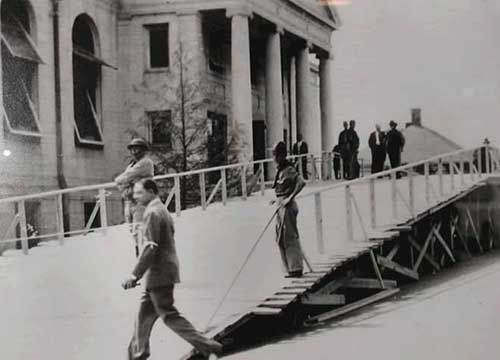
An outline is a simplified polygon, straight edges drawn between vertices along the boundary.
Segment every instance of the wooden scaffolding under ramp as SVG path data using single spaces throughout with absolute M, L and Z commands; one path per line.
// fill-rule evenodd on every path
M 347 181 L 306 195 L 314 198 L 316 206 L 315 216 L 317 243 L 320 255 L 311 260 L 311 269 L 299 278 L 284 279 L 275 285 L 277 290 L 246 311 L 214 327 L 206 334 L 224 344 L 224 353 L 229 353 L 301 326 L 309 326 L 343 316 L 361 308 L 397 294 L 401 284 L 417 281 L 424 275 L 437 272 L 463 258 L 492 249 L 496 245 L 499 224 L 493 223 L 500 212 L 490 193 L 496 172 L 500 169 L 497 152 L 488 147 L 447 154 L 353 181 Z M 328 191 L 344 188 L 345 214 L 345 234 L 328 234 L 324 229 L 321 201 Z M 337 239 L 343 237 L 342 246 L 327 254 L 325 250 L 325 237 Z M 389 186 L 390 196 L 377 203 L 376 186 Z M 360 201 L 361 185 L 365 185 L 368 206 Z M 182 359 L 196 359 L 200 355 L 193 351 Z M 379 219 L 388 214 L 390 221 Z M 486 165 L 480 159 L 486 155 Z M 398 174 L 406 174 L 400 180 Z M 401 190 L 407 185 L 408 191 Z M 424 196 L 416 196 L 417 191 Z

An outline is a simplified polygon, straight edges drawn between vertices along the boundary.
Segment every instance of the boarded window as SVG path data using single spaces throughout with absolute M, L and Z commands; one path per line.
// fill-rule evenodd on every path
M 169 67 L 169 43 L 168 39 L 169 33 L 169 29 L 168 24 L 161 24 L 159 25 L 148 25 L 147 28 L 149 36 L 149 62 L 150 68 L 164 68 Z
M 157 147 L 161 147 L 163 150 L 168 151 L 172 150 L 172 114 L 170 110 L 165 110 L 163 111 L 157 111 L 147 112 L 150 124 L 150 137 L 152 146 Z
M 38 65 L 43 62 L 30 33 L 30 20 L 28 12 L 20 1 L 6 0 L 2 2 L 1 11 L 2 15 L 1 38 L 3 102 L 4 107 L 2 113 L 8 131 L 18 134 L 39 136 L 40 130 L 36 94 L 36 86 Z
M 219 28 L 210 29 L 209 34 L 209 68 L 210 70 L 220 74 L 224 74 L 226 70 L 226 64 L 228 60 L 227 55 L 230 51 L 229 45 L 228 41 L 227 36 L 223 29 Z

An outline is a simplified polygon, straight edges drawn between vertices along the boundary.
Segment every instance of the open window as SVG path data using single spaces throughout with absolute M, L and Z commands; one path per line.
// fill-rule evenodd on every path
M 37 88 L 38 66 L 43 62 L 33 38 L 34 20 L 28 3 L 22 0 L 3 0 L 1 6 L 1 40 L 3 103 L 2 115 L 6 130 L 13 134 L 40 137 L 41 128 L 38 117 L 38 103 Z
M 75 144 L 82 146 L 86 146 L 103 147 L 103 136 L 101 124 L 101 70 L 102 66 L 115 68 L 100 58 L 98 53 L 99 47 L 97 31 L 94 23 L 89 16 L 82 14 L 77 17 L 74 23 L 72 31 L 73 55 L 73 93 Z

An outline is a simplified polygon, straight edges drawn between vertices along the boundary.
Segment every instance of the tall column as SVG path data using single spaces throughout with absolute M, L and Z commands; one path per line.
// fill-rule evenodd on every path
M 227 9 L 226 15 L 231 18 L 231 80 L 232 102 L 232 114 L 233 126 L 236 126 L 239 133 L 244 143 L 240 153 L 240 161 L 250 161 L 253 157 L 252 99 L 251 85 L 249 19 L 251 12 L 248 8 L 243 7 L 235 9 Z
M 297 87 L 296 66 L 296 58 L 295 56 L 291 58 L 290 65 L 290 77 L 289 81 L 290 91 L 290 120 L 291 126 L 290 130 L 291 134 L 292 144 L 290 144 L 290 150 L 297 137 L 297 90 L 296 92 Z
M 333 100 L 333 60 L 331 56 L 327 58 L 320 58 L 319 68 L 320 84 L 320 100 L 322 144 L 321 149 L 324 151 L 332 151 L 335 144 L 335 132 Z
M 265 71 L 266 69 L 266 79 L 265 83 L 266 89 L 266 123 L 268 131 L 268 140 L 267 147 L 271 147 L 279 141 L 283 141 L 283 128 L 284 130 L 283 116 L 282 74 L 281 51 L 281 32 L 278 28 L 277 31 L 270 33 L 267 42 Z
M 297 83 L 296 87 L 297 99 L 297 133 L 302 134 L 303 138 L 309 145 L 310 152 L 312 150 L 311 147 L 315 142 L 313 129 L 312 126 L 313 116 L 312 107 L 312 99 L 311 78 L 309 56 L 309 47 L 305 44 L 299 51 L 296 58 L 296 75 Z

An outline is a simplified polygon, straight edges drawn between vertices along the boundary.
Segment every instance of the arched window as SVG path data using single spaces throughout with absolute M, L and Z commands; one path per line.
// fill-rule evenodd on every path
M 103 145 L 103 137 L 100 118 L 101 110 L 100 98 L 101 92 L 101 66 L 107 66 L 112 67 L 100 58 L 98 53 L 99 47 L 97 31 L 93 21 L 88 15 L 82 14 L 77 17 L 74 23 L 72 32 L 73 54 L 73 92 L 74 108 L 75 130 L 75 140 L 78 145 L 95 145 L 99 146 Z
M 40 136 L 40 126 L 38 118 L 37 82 L 38 70 L 38 65 L 43 62 L 36 47 L 33 35 L 35 26 L 30 4 L 24 0 L 2 0 L 0 9 L 1 15 L 1 41 L 3 104 L 3 117 L 8 131 L 15 134 L 34 136 Z

